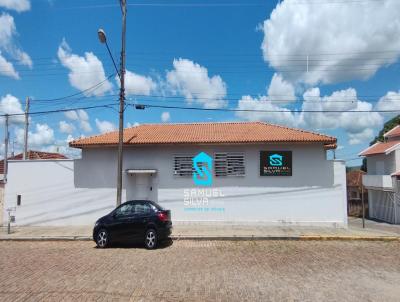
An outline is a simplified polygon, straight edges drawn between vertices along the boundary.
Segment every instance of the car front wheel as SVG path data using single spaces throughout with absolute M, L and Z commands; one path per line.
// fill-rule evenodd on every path
M 107 230 L 103 229 L 100 229 L 97 234 L 96 239 L 96 241 L 97 247 L 102 248 L 106 248 L 108 246 L 109 242 L 109 236 Z
M 145 247 L 148 249 L 155 249 L 157 245 L 157 232 L 153 229 L 148 229 L 145 236 Z

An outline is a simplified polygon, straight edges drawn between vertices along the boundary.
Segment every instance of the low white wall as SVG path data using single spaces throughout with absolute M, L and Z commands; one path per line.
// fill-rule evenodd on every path
M 298 186 L 294 187 L 274 186 L 265 187 L 235 186 L 229 185 L 214 187 L 218 191 L 219 197 L 210 197 L 208 203 L 200 206 L 185 205 L 185 186 L 171 189 L 162 187 L 158 189 L 158 202 L 163 206 L 171 210 L 174 222 L 189 222 L 246 223 L 316 225 L 347 227 L 346 190 L 345 167 L 344 162 L 336 161 L 326 161 L 330 165 L 334 180 L 330 186 Z M 22 204 L 16 209 L 16 225 L 92 225 L 96 219 L 109 212 L 114 208 L 116 192 L 114 188 L 76 188 L 74 181 L 74 161 L 70 160 L 40 161 L 10 161 L 8 180 L 5 191 L 5 209 L 12 206 L 16 206 L 17 194 L 22 195 Z M 111 170 L 107 173 L 100 171 L 101 175 L 112 174 Z M 201 207 L 204 211 L 192 210 Z M 90 172 L 85 175 L 90 178 Z M 126 194 L 124 189 L 123 201 Z
M 83 189 L 75 188 L 74 183 L 74 160 L 35 160 L 33 161 L 9 161 L 9 168 L 8 181 L 5 187 L 5 202 L 3 216 L 5 222 L 7 218 L 5 210 L 9 207 L 16 207 L 16 225 L 48 225 L 52 226 L 69 225 L 92 225 L 101 216 L 109 212 L 114 208 L 116 195 L 116 189 Z M 16 206 L 18 193 L 22 196 L 22 201 L 20 206 Z

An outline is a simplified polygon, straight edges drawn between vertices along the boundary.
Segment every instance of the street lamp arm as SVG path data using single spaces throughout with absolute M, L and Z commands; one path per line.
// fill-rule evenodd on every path
M 121 76 L 116 64 L 116 63 L 109 47 L 107 41 L 105 41 L 105 44 L 109 54 L 111 58 L 115 69 L 117 73 L 120 80 L 121 80 Z

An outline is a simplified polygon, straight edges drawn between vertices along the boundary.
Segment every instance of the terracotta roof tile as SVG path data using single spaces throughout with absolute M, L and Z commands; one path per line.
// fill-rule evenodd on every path
M 398 144 L 400 144 L 400 140 L 394 140 L 396 141 L 380 142 L 379 142 L 371 146 L 360 153 L 359 156 L 367 156 L 380 154 L 384 154 L 388 151 L 393 147 Z
M 391 137 L 400 136 L 400 127 L 398 124 L 397 126 L 393 128 L 384 134 L 384 137 L 388 137 L 387 138 Z
M 37 160 L 56 159 L 67 159 L 67 157 L 63 155 L 58 153 L 54 153 L 37 151 L 30 150 L 29 152 L 28 150 L 28 158 L 31 160 Z M 23 158 L 23 154 L 21 153 L 14 156 L 9 157 L 8 160 L 22 160 Z M 4 160 L 0 160 L 0 174 L 4 174 Z
M 124 144 L 134 145 L 151 144 L 200 144 L 238 143 L 293 142 L 303 143 L 320 142 L 330 147 L 327 148 L 334 148 L 336 143 L 336 138 L 308 131 L 259 122 L 228 122 L 226 123 L 198 123 L 176 124 L 145 124 L 130 128 L 124 129 Z M 92 146 L 117 145 L 118 141 L 118 131 L 115 131 L 99 135 L 75 140 L 69 143 L 71 147 L 82 148 Z

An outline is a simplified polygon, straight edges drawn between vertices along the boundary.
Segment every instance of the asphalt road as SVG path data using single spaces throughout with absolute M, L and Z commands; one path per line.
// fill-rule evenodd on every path
M 167 244 L 155 251 L 148 251 L 140 247 L 119 247 L 102 250 L 96 248 L 93 242 L 9 242 L 1 241 L 0 246 L 0 301 L 107 301 L 111 300 L 134 301 L 400 301 L 400 242 L 285 241 L 246 241 L 242 242 L 206 241 L 177 241 Z

